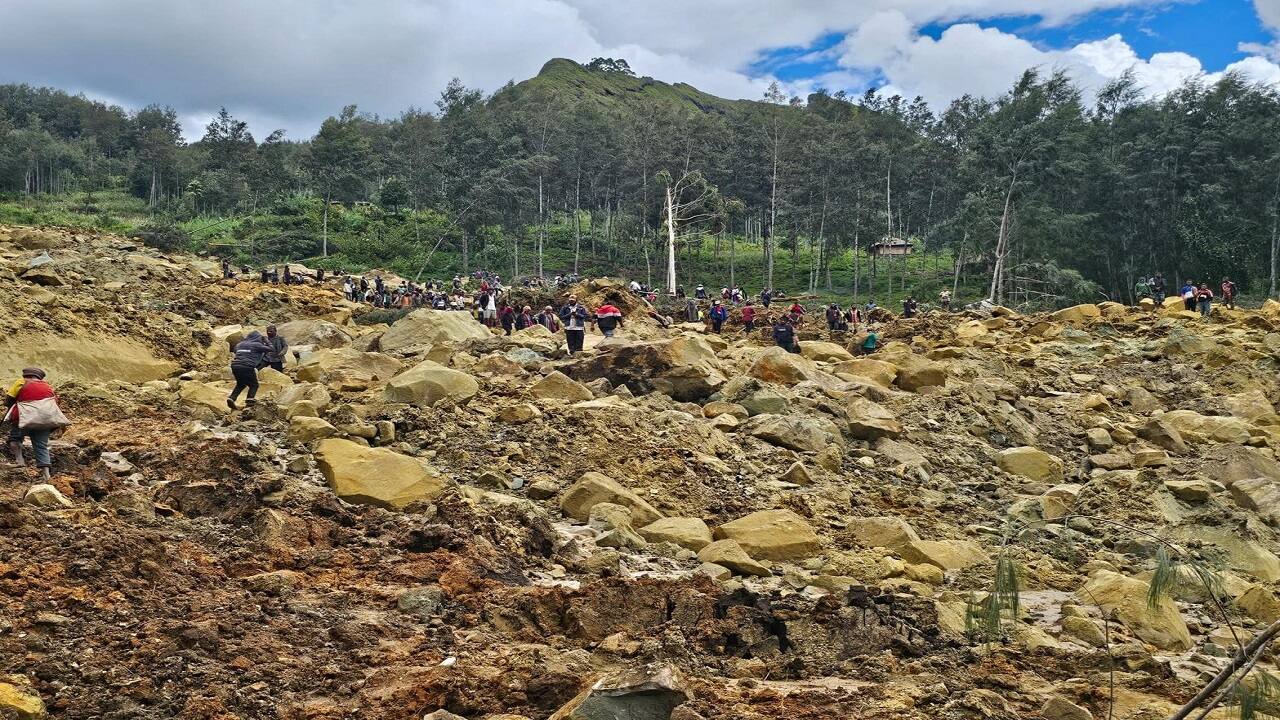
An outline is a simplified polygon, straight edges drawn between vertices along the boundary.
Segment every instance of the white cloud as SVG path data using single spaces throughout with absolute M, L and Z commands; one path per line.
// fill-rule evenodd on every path
M 1263 24 L 1274 30 L 1280 31 L 1280 0 L 1254 0 L 1254 4 L 1258 15 Z
M 387 117 L 412 106 L 430 108 L 450 77 L 487 90 L 534 75 L 549 58 L 625 57 L 638 72 L 730 97 L 759 98 L 772 79 L 747 70 L 769 49 L 807 46 L 831 32 L 847 38 L 831 55 L 842 58 L 836 70 L 786 85 L 795 94 L 819 87 L 856 89 L 877 73 L 906 94 L 921 94 L 937 105 L 965 92 L 991 95 L 1005 91 L 1027 66 L 1066 67 L 1083 83 L 1096 85 L 1131 66 L 1152 92 L 1162 92 L 1200 71 L 1198 60 L 1179 52 L 1141 59 L 1118 37 L 1061 50 L 1044 50 L 1016 36 L 974 23 L 998 17 L 1038 17 L 1053 26 L 1104 8 L 1156 6 L 1168 0 L 634 0 L 227 0 L 202 3 L 157 0 L 0 0 L 0 27 L 6 30 L 0 49 L 0 82 L 26 82 L 111 98 L 133 108 L 157 101 L 177 108 L 189 137 L 199 137 L 208 118 L 222 105 L 249 122 L 258 138 L 281 126 L 295 138 L 309 137 L 324 117 L 351 103 Z M 1252 77 L 1271 78 L 1275 67 L 1253 56 L 1237 65 Z M 1255 0 L 1260 18 L 1280 21 L 1280 0 Z M 956 22 L 936 40 L 918 35 L 918 27 Z M 50 52 L 49 37 L 68 50 Z

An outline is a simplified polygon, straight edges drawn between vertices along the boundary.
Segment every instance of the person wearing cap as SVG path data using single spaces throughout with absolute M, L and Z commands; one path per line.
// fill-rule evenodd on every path
M 266 328 L 266 339 L 272 345 L 272 350 L 267 356 L 267 365 L 272 368 L 283 373 L 284 367 L 284 363 L 287 356 L 288 344 L 287 340 L 279 334 L 275 325 L 268 325 Z
M 582 352 L 586 326 L 589 315 L 587 309 L 578 303 L 576 295 L 570 295 L 567 304 L 560 309 L 560 318 L 564 326 L 569 353 Z
M 721 333 L 723 323 L 728 319 L 728 313 L 727 308 L 723 305 L 721 300 L 715 300 L 710 311 L 710 318 L 714 333 Z
M 22 377 L 13 384 L 6 393 L 4 399 L 6 406 L 5 419 L 11 423 L 8 441 L 14 464 L 20 467 L 26 466 L 23 451 L 23 437 L 30 438 L 36 465 L 45 481 L 49 482 L 50 476 L 51 458 L 49 448 L 49 441 L 52 433 L 52 429 L 21 429 L 18 403 L 25 403 L 52 398 L 56 400 L 57 396 L 52 387 L 45 380 L 46 374 L 41 368 L 30 367 L 22 369 Z

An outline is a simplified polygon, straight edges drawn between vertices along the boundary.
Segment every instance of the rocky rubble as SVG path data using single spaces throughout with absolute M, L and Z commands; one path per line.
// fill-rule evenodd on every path
M 1226 663 L 1236 641 L 1280 617 L 1280 524 L 1279 304 L 1200 317 L 1173 308 L 1137 310 L 1108 303 L 1031 316 L 1005 310 L 889 321 L 877 356 L 855 359 L 841 338 L 806 336 L 798 356 L 761 345 L 758 337 L 658 328 L 629 306 L 625 331 L 567 359 L 562 339 L 540 330 L 501 338 L 461 314 L 421 310 L 382 326 L 328 287 L 273 287 L 219 279 L 216 262 L 142 248 L 129 239 L 54 229 L 0 228 L 2 369 L 43 364 L 76 424 L 55 443 L 52 482 L 12 467 L 0 471 L 0 717 L 135 718 L 659 718 L 1145 718 L 1166 716 Z M 277 324 L 296 350 L 283 374 L 264 370 L 261 403 L 232 413 L 225 405 L 230 344 L 268 322 Z M 1021 583 L 1021 615 L 1005 617 L 996 638 L 974 630 L 1001 556 L 1013 560 Z M 1183 559 L 1168 595 L 1149 600 L 1160 546 Z M 616 291 L 616 283 L 597 281 L 577 289 L 582 297 Z

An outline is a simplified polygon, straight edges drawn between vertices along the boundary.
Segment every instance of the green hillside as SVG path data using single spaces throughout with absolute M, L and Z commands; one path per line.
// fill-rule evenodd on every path
M 547 62 L 536 76 L 507 88 L 495 97 L 496 101 L 510 100 L 516 102 L 539 96 L 554 97 L 568 104 L 585 101 L 596 104 L 600 109 L 613 109 L 655 104 L 698 110 L 704 112 L 724 113 L 733 108 L 754 105 L 753 101 L 731 100 L 714 96 L 685 83 L 669 84 L 650 77 L 638 77 L 628 71 L 593 69 L 569 59 L 556 58 Z

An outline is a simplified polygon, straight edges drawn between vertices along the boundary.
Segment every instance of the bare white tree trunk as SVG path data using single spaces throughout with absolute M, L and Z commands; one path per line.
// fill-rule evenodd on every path
M 673 196 L 669 185 L 666 190 L 666 201 L 668 236 L 667 269 L 667 290 L 668 294 L 674 295 L 676 291 L 676 274 L 675 253 L 676 231 L 676 216 Z
M 327 224 L 329 213 L 329 207 L 331 200 L 331 192 L 326 192 L 323 211 L 322 230 L 322 257 L 328 257 L 327 236 Z
M 537 247 L 537 260 L 538 274 L 539 278 L 545 277 L 544 268 L 544 244 L 546 224 L 545 217 L 543 185 L 543 176 L 539 173 L 538 182 L 538 201 L 539 223 L 539 231 Z
M 1002 283 L 1006 256 L 1008 252 L 1009 230 L 1009 217 L 1012 195 L 1018 174 L 1015 170 L 1007 191 L 1000 225 L 995 254 L 993 271 L 988 300 L 995 303 L 1002 299 Z

